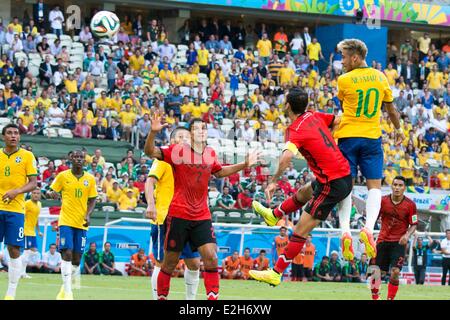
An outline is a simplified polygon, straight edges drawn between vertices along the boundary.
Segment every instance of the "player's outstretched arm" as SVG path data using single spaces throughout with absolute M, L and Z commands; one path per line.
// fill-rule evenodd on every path
M 256 165 L 261 159 L 261 152 L 256 150 L 246 155 L 245 161 L 241 163 L 233 165 L 226 166 L 224 167 L 219 171 L 214 174 L 217 178 L 220 178 L 227 177 L 244 169 Z
M 161 121 L 161 117 L 159 114 L 155 113 L 152 117 L 151 122 L 151 130 L 146 140 L 144 148 L 144 152 L 147 156 L 155 158 L 162 160 L 163 156 L 161 151 L 159 147 L 156 147 L 154 143 L 156 134 L 160 131 L 165 127 L 167 126 L 167 123 L 162 124 Z
M 7 191 L 3 196 L 2 199 L 4 202 L 8 202 L 8 203 L 14 199 L 17 195 L 30 192 L 36 188 L 37 184 L 37 177 L 35 176 L 28 176 L 28 183 L 23 186 L 20 188 L 15 189 Z

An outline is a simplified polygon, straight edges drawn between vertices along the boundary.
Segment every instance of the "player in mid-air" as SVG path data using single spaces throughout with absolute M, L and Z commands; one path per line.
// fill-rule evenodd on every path
M 370 264 L 378 266 L 381 271 L 381 279 L 389 274 L 389 278 L 387 300 L 393 300 L 398 290 L 400 273 L 405 259 L 406 247 L 410 237 L 415 232 L 418 222 L 416 205 L 413 201 L 404 195 L 406 188 L 406 179 L 401 176 L 396 176 L 393 181 L 392 186 L 392 193 L 382 197 L 381 206 L 379 213 L 381 220 L 381 229 L 377 239 L 377 257 L 371 259 Z M 379 299 L 379 287 L 381 282 L 377 273 L 376 269 L 372 269 L 369 281 L 372 293 L 372 297 L 375 301 Z
M 3 149 L 0 150 L 0 241 L 7 245 L 8 252 L 10 257 L 8 272 L 8 288 L 5 296 L 5 300 L 14 300 L 18 283 L 22 273 L 22 264 L 20 254 L 20 250 L 24 245 L 24 224 L 25 202 L 25 194 L 35 189 L 37 185 L 37 165 L 34 155 L 30 152 L 19 147 L 20 139 L 20 134 L 18 126 L 14 124 L 9 124 L 2 128 L 3 139 L 5 144 Z
M 50 187 L 51 190 L 50 195 L 54 198 L 58 198 L 58 193 L 61 194 L 62 205 L 58 223 L 59 231 L 59 249 L 62 255 L 61 272 L 63 284 L 57 296 L 57 300 L 73 300 L 72 285 L 72 271 L 75 276 L 79 276 L 80 272 L 79 268 L 81 256 L 83 254 L 86 243 L 86 235 L 90 221 L 90 217 L 95 207 L 97 192 L 96 182 L 94 176 L 83 170 L 85 158 L 82 150 L 75 150 L 70 154 L 71 169 L 62 172 L 57 175 Z
M 42 238 L 42 234 L 39 229 L 38 219 L 41 209 L 41 204 L 40 200 L 41 196 L 41 192 L 39 186 L 33 190 L 31 194 L 31 198 L 25 202 L 25 219 L 24 224 L 25 246 L 24 251 L 22 257 L 22 278 L 31 278 L 26 272 L 28 261 L 30 255 L 37 250 L 36 232 Z
M 153 253 L 155 260 L 155 265 L 151 279 L 154 300 L 157 300 L 157 282 L 158 276 L 164 256 L 165 224 L 164 224 L 174 192 L 174 178 L 172 168 L 168 163 L 155 159 L 150 170 L 146 183 L 145 192 L 148 206 L 147 207 L 146 216 L 151 219 L 151 233 L 153 248 Z M 198 252 L 193 252 L 188 242 L 183 249 L 180 259 L 184 259 L 187 269 L 184 273 L 184 277 L 186 290 L 186 300 L 195 300 L 198 291 L 199 279 L 200 256 Z M 191 136 L 189 130 L 184 127 L 177 127 L 172 132 L 170 138 L 170 143 L 182 145 L 191 143 Z
M 305 204 L 300 220 L 294 227 L 293 233 L 288 244 L 279 257 L 273 269 L 262 271 L 249 271 L 250 276 L 257 280 L 268 283 L 274 286 L 280 284 L 283 272 L 301 251 L 309 234 L 320 223 L 326 219 L 333 207 L 347 197 L 352 192 L 352 179 L 348 162 L 341 153 L 334 140 L 329 129 L 334 124 L 334 114 L 314 113 L 306 110 L 308 105 L 308 94 L 301 88 L 292 88 L 287 95 L 284 110 L 292 122 L 286 135 L 288 141 L 279 161 L 278 168 L 266 190 L 269 201 L 276 188 L 276 183 L 288 167 L 293 157 L 300 152 L 304 156 L 317 179 L 311 185 L 313 192 L 312 198 Z M 269 225 L 275 225 L 278 219 L 270 209 L 257 211 L 261 214 Z M 292 202 L 299 201 L 295 197 Z
M 338 44 L 338 49 L 342 54 L 342 61 L 345 73 L 338 78 L 338 91 L 337 95 L 343 108 L 343 116 L 337 120 L 337 127 L 334 136 L 338 141 L 339 148 L 349 163 L 353 178 L 357 177 L 358 167 L 365 178 L 368 190 L 368 194 L 366 202 L 366 219 L 365 226 L 360 233 L 360 240 L 364 243 L 366 252 L 369 258 L 376 256 L 376 246 L 373 236 L 373 230 L 380 210 L 381 200 L 381 184 L 383 165 L 383 153 L 380 122 L 381 108 L 383 104 L 396 130 L 396 143 L 399 144 L 405 138 L 400 124 L 399 115 L 394 106 L 392 92 L 386 77 L 382 72 L 367 66 L 366 57 L 368 50 L 364 42 L 357 39 L 345 39 Z M 351 194 L 341 204 L 338 212 L 342 236 L 341 243 L 344 259 L 353 260 L 354 255 L 350 230 L 351 200 Z
M 152 118 L 151 131 L 147 138 L 144 150 L 147 155 L 164 161 L 171 165 L 174 173 L 174 196 L 170 205 L 166 221 L 166 234 L 164 246 L 164 259 L 158 276 L 157 285 L 158 299 L 163 300 L 167 299 L 169 292 L 171 275 L 178 263 L 180 255 L 188 241 L 193 251 L 199 251 L 202 258 L 205 272 L 203 274 L 207 298 L 211 300 L 217 300 L 219 292 L 219 280 L 217 250 L 216 240 L 210 212 L 208 205 L 208 186 L 211 175 L 221 178 L 229 176 L 246 168 L 254 165 L 258 162 L 259 153 L 253 152 L 246 156 L 245 162 L 233 165 L 222 167 L 214 150 L 206 145 L 207 135 L 206 123 L 199 119 L 193 119 L 190 124 L 191 144 L 173 144 L 167 147 L 156 147 L 154 143 L 156 134 L 168 124 L 162 124 L 160 115 L 154 114 Z

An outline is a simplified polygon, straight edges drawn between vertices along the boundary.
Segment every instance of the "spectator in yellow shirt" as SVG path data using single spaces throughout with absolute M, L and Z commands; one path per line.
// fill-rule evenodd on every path
M 123 103 L 123 101 L 120 95 L 120 92 L 117 90 L 114 94 L 113 98 L 110 99 L 111 109 L 116 111 L 118 113 L 121 111 Z
M 82 117 L 83 118 L 86 118 L 86 121 L 88 125 L 92 125 L 92 122 L 94 118 L 93 112 L 92 111 L 88 109 L 87 102 L 85 105 L 84 103 L 82 109 L 77 112 L 77 122 L 81 122 Z
M 283 67 L 279 69 L 278 74 L 278 83 L 281 85 L 288 84 L 292 84 L 295 76 L 295 72 L 291 67 L 290 69 L 288 61 L 285 61 Z
M 7 28 L 12 28 L 13 32 L 18 34 L 20 35 L 22 33 L 23 29 L 22 25 L 19 22 L 19 21 L 18 17 L 14 17 L 12 23 L 9 24 Z
M 399 163 L 401 171 L 401 175 L 406 179 L 406 184 L 407 186 L 411 186 L 413 185 L 414 167 L 414 162 L 411 158 L 409 154 L 410 153 L 405 153 L 404 158 L 405 159 L 400 160 L 400 163 Z
M 275 104 L 271 104 L 269 110 L 267 110 L 265 118 L 265 120 L 275 122 L 275 120 L 279 117 L 279 113 L 276 109 L 276 108 Z
M 141 51 L 138 49 L 137 49 L 134 55 L 132 55 L 129 59 L 129 64 L 130 68 L 134 71 L 139 71 L 144 67 L 145 63 L 145 61 L 144 56 L 141 55 Z
M 201 43 L 200 48 L 201 49 L 197 50 L 197 57 L 198 63 L 200 70 L 200 72 L 206 74 L 208 70 L 208 66 L 209 52 L 205 47 L 204 43 Z
M 427 75 L 428 86 L 434 97 L 437 97 L 442 96 L 441 95 L 443 88 L 444 81 L 442 72 L 438 72 L 438 66 L 434 65 L 431 72 Z
M 173 73 L 170 69 L 169 71 L 169 66 L 166 62 L 164 65 L 164 68 L 160 71 L 158 77 L 161 79 L 159 80 L 167 81 L 171 81 L 169 80 L 173 77 Z
M 388 82 L 391 87 L 395 86 L 396 81 L 399 77 L 399 76 L 396 69 L 393 69 L 393 67 L 392 63 L 389 63 L 387 69 L 384 70 L 384 72 L 388 81 Z
M 133 190 L 131 189 L 127 189 L 125 194 L 124 194 L 119 198 L 118 205 L 120 211 L 134 211 L 134 210 L 137 206 L 137 201 L 136 199 L 133 195 Z
M 77 94 L 78 92 L 78 84 L 76 79 L 75 79 L 73 74 L 69 74 L 67 78 L 64 81 L 64 83 L 68 93 L 71 94 Z
M 108 188 L 106 192 L 107 200 L 109 202 L 115 203 L 117 204 L 122 196 L 123 194 L 122 190 L 121 190 L 117 181 L 114 181 L 111 188 Z
M 30 112 L 30 108 L 29 107 L 25 107 L 24 110 L 24 112 L 19 115 L 19 118 L 22 119 L 22 123 L 27 129 L 34 121 L 34 115 Z
M 113 186 L 114 182 L 116 182 L 116 181 L 113 177 L 112 173 L 107 173 L 103 179 L 101 183 L 102 191 L 102 192 L 106 194 L 109 189 L 114 187 Z
M 131 105 L 126 103 L 125 107 L 125 111 L 123 111 L 119 113 L 119 117 L 121 121 L 123 132 L 123 136 L 126 141 L 130 141 L 132 128 L 135 123 L 137 117 L 136 113 L 132 112 L 131 109 Z
M 309 60 L 314 60 L 317 62 L 319 59 L 319 55 L 321 59 L 324 59 L 321 49 L 321 46 L 317 39 L 318 38 L 313 38 L 311 43 L 307 46 L 307 52 Z
M 447 190 L 449 190 L 450 188 L 450 176 L 448 173 L 448 169 L 449 168 L 445 167 L 443 168 L 443 172 L 439 173 L 437 176 L 439 179 L 441 184 L 441 188 Z
M 185 74 L 183 79 L 184 83 L 185 86 L 189 86 L 191 82 L 193 82 L 195 86 L 197 85 L 199 80 L 198 79 L 198 74 L 197 76 L 194 72 L 193 74 L 193 69 L 191 65 L 187 70 L 188 72 L 189 73 Z
M 103 109 L 101 110 L 109 109 L 111 105 L 111 101 L 110 98 L 107 97 L 107 95 L 106 91 L 102 91 L 100 97 L 98 97 L 95 101 L 97 110 L 98 109 Z
M 258 50 L 259 56 L 263 63 L 265 65 L 269 64 L 271 53 L 272 55 L 272 44 L 270 40 L 268 38 L 267 33 L 263 33 L 261 39 L 257 42 L 256 47 Z
M 384 172 L 384 182 L 385 184 L 390 186 L 391 185 L 395 177 L 398 176 L 398 172 L 394 168 L 392 165 L 393 164 L 388 164 L 388 165 Z

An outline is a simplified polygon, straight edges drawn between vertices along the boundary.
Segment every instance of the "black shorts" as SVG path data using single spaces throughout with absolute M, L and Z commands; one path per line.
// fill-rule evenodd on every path
M 389 273 L 391 267 L 396 267 L 402 269 L 405 257 L 406 247 L 405 245 L 402 245 L 397 242 L 381 242 L 377 244 L 377 255 L 375 259 L 375 265 L 379 266 L 380 270 Z
M 208 243 L 216 243 L 216 239 L 211 219 L 195 221 L 168 216 L 165 221 L 166 227 L 166 233 L 164 245 L 164 249 L 168 251 L 178 252 L 182 252 L 187 242 L 190 244 L 192 251 L 197 251 L 197 248 Z
M 325 184 L 320 183 L 316 179 L 312 184 L 313 192 L 313 196 L 306 205 L 304 210 L 316 219 L 324 221 L 334 207 L 336 205 L 344 199 L 351 193 L 353 185 L 351 175 L 333 180 Z
M 303 265 L 296 264 L 292 263 L 292 265 L 291 272 L 292 272 L 291 276 L 297 278 L 303 278 L 304 276 Z

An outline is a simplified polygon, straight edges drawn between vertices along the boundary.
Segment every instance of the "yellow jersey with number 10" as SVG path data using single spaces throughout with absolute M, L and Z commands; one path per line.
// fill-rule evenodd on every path
M 50 188 L 56 192 L 60 192 L 62 197 L 62 205 L 59 220 L 59 226 L 67 226 L 79 229 L 87 230 L 88 228 L 84 226 L 87 209 L 88 199 L 95 198 L 98 196 L 96 182 L 94 176 L 86 172 L 79 178 L 73 175 L 72 170 L 67 170 L 58 174 L 50 187 Z
M 1 201 L 2 196 L 7 192 L 11 190 L 20 188 L 27 184 L 29 176 L 37 176 L 37 164 L 34 155 L 29 151 L 19 148 L 17 151 L 9 155 L 5 153 L 3 148 L 0 151 L 0 211 L 4 211 L 25 214 L 25 194 L 18 194 L 14 199 L 9 202 L 10 203 Z
M 353 69 L 353 70 L 342 75 L 338 79 L 338 98 L 342 101 L 343 115 L 338 128 L 334 135 L 337 139 L 342 138 L 355 137 L 377 139 L 381 136 L 381 126 L 380 122 L 381 108 L 383 102 L 393 102 L 392 92 L 387 79 L 383 73 L 375 69 L 368 67 Z

